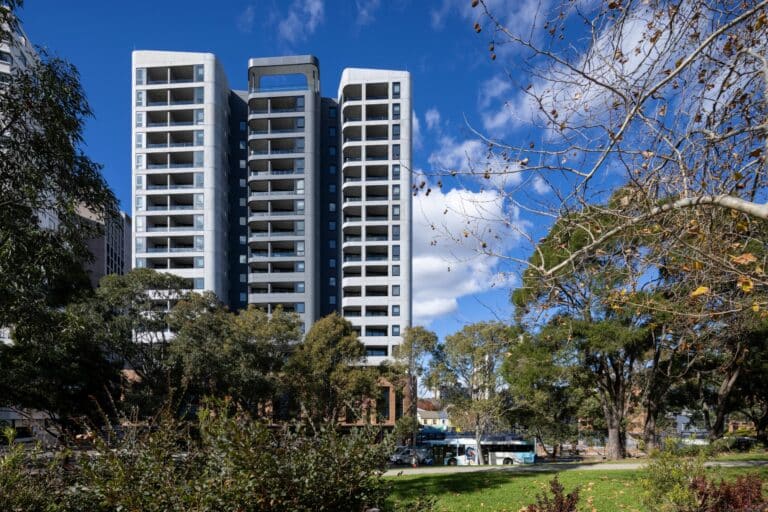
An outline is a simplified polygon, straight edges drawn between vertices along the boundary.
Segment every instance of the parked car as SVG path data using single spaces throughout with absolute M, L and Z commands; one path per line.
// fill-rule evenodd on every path
M 422 448 L 398 447 L 395 452 L 390 458 L 390 460 L 393 464 L 402 465 L 410 465 L 414 463 L 414 456 L 416 460 L 415 462 L 420 465 L 430 465 L 434 463 L 431 454 L 431 450 L 428 448 Z

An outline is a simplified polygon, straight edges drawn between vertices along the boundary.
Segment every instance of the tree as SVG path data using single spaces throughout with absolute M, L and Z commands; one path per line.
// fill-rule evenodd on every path
M 63 306 L 81 287 L 71 284 L 72 268 L 90 258 L 85 242 L 96 234 L 93 227 L 82 223 L 75 212 L 82 206 L 104 218 L 116 214 L 116 200 L 100 172 L 101 167 L 89 159 L 82 151 L 82 136 L 85 120 L 92 115 L 75 68 L 63 60 L 42 53 L 25 68 L 16 69 L 0 88 L 0 207 L 3 213 L 0 217 L 0 293 L 3 297 L 0 307 L 0 325 L 7 326 L 42 318 L 50 307 Z M 3 7 L 0 22 L 9 22 L 11 29 L 15 24 L 16 10 L 22 3 L 14 0 Z M 50 225 L 44 225 L 42 218 L 50 219 Z M 8 38 L 11 45 L 17 44 L 15 38 Z
M 408 416 L 412 425 L 417 422 L 418 394 L 418 379 L 425 373 L 427 366 L 427 359 L 434 351 L 437 345 L 437 335 L 421 326 L 407 327 L 404 333 L 402 343 L 396 347 L 394 355 L 400 367 L 395 370 L 404 378 L 404 384 L 409 405 Z M 411 442 L 414 447 L 416 443 L 416 429 L 411 429 Z
M 337 422 L 343 413 L 352 415 L 353 419 L 360 419 L 363 411 L 363 400 L 374 395 L 377 381 L 374 369 L 361 366 L 365 356 L 365 347 L 359 340 L 352 324 L 336 313 L 332 313 L 314 323 L 305 337 L 304 342 L 297 346 L 287 363 L 284 375 L 287 384 L 299 402 L 302 415 L 313 423 L 327 422 L 333 424 Z
M 506 398 L 502 392 L 502 364 L 514 338 L 518 333 L 510 327 L 498 322 L 481 322 L 465 326 L 461 331 L 446 337 L 445 342 L 436 349 L 430 370 L 439 380 L 447 390 L 446 396 L 452 423 L 463 428 L 473 430 L 475 435 L 477 448 L 477 463 L 481 464 L 483 460 L 481 442 L 482 437 L 503 423 L 506 406 Z

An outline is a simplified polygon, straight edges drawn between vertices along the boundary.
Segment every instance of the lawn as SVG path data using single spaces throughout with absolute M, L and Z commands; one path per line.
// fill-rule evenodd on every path
M 392 477 L 394 484 L 393 500 L 406 501 L 427 496 L 437 497 L 437 511 L 498 511 L 517 512 L 523 507 L 534 502 L 536 494 L 548 487 L 548 483 L 556 474 L 568 493 L 578 485 L 581 489 L 580 507 L 588 511 L 636 511 L 651 512 L 642 506 L 640 479 L 643 473 L 638 470 L 610 470 L 602 471 L 567 470 L 554 473 L 524 473 L 496 471 L 434 475 Z M 713 474 L 717 473 L 727 479 L 748 472 L 757 472 L 764 478 L 768 478 L 768 468 L 726 468 L 707 470 Z

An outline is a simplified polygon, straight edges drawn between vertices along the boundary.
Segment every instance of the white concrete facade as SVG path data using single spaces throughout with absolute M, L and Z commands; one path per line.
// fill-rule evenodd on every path
M 212 291 L 222 298 L 227 296 L 227 187 L 228 159 L 229 87 L 222 68 L 213 54 L 199 53 L 151 51 L 134 51 L 132 68 L 132 100 L 133 225 L 132 268 L 144 267 L 172 273 L 189 280 L 191 289 Z
M 343 71 L 338 90 L 338 100 L 341 110 L 341 167 L 342 177 L 341 194 L 342 216 L 342 315 L 360 330 L 360 338 L 368 350 L 367 363 L 375 365 L 392 356 L 393 348 L 401 343 L 404 330 L 411 325 L 411 168 L 412 110 L 410 73 L 402 71 L 348 68 Z

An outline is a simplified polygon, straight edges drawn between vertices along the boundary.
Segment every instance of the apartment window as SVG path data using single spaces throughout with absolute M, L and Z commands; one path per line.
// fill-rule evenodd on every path
M 301 241 L 300 241 L 296 243 L 296 255 L 299 256 L 304 256 L 305 254 L 305 242 Z
M 303 200 L 297 200 L 295 203 L 297 212 L 302 213 L 304 212 L 305 206 L 305 201 Z
M 392 328 L 392 335 L 395 336 L 399 336 L 400 334 L 400 326 L 398 325 L 393 325 Z
M 336 185 L 337 184 L 329 184 L 329 193 L 336 193 L 337 190 Z
M 329 221 L 328 228 L 331 231 L 335 231 L 337 227 L 337 225 L 335 221 Z
M 146 69 L 144 68 L 137 68 L 136 71 L 136 85 L 144 85 L 146 82 Z M 2 60 L 2 52 L 0 52 L 0 60 Z
M 305 142 L 304 138 L 296 138 L 294 144 L 294 150 L 297 152 L 303 152 L 305 147 Z
M 330 295 L 329 298 L 329 304 L 332 305 L 336 305 L 336 296 L 334 295 Z
M 400 159 L 400 145 L 395 143 L 392 147 L 392 159 Z
M 137 175 L 136 178 L 136 188 L 140 190 L 141 189 L 143 188 L 143 176 L 141 175 Z
M 329 137 L 336 137 L 337 135 L 337 131 L 336 127 L 332 127 L 329 127 L 329 132 L 328 130 Z
M 297 282 L 295 286 L 295 292 L 298 293 L 304 293 L 305 291 L 305 283 L 303 282 Z
M 143 211 L 144 209 L 144 197 L 142 196 L 137 196 L 135 200 L 135 204 L 137 212 L 138 211 Z
M 193 153 L 193 167 L 202 167 L 204 163 L 204 152 L 202 151 L 196 151 L 194 152 Z
M 200 230 L 204 229 L 204 216 L 202 215 L 194 215 L 193 219 L 194 227 L 196 230 Z
M 136 148 L 142 148 L 144 139 L 142 133 L 136 133 L 135 136 L 135 140 Z
M 137 252 L 145 252 L 146 248 L 146 241 L 145 237 L 137 237 L 135 243 Z
M 246 283 L 246 274 L 239 274 L 239 282 L 242 283 Z
M 246 255 L 242 254 L 239 257 L 239 263 L 244 264 L 248 263 L 247 262 L 247 258 Z
M 137 258 L 136 261 L 136 267 L 139 268 L 145 268 L 146 266 L 146 259 L 144 258 Z
M 329 118 L 334 119 L 337 117 L 337 108 L 335 107 L 330 107 L 328 112 L 329 116 Z
M 392 198 L 395 200 L 400 199 L 400 185 L 393 185 L 392 188 Z
M 204 110 L 202 109 L 198 109 L 194 110 L 194 119 L 195 125 L 200 125 L 204 124 Z M 245 123 L 241 123 L 241 127 L 245 125 Z
M 331 202 L 328 204 L 329 208 L 329 212 L 336 212 L 336 204 L 335 202 Z
M 145 219 L 146 218 L 138 216 L 140 217 L 136 217 L 135 221 L 136 223 L 136 230 L 140 232 L 141 232 L 145 231 L 145 227 L 146 223 L 145 224 Z
M 241 188 L 245 188 L 246 186 L 246 180 L 244 179 L 240 179 L 239 181 L 239 185 Z
M 196 87 L 198 88 L 194 88 L 194 102 L 195 104 L 199 104 L 204 103 L 204 88 L 202 87 Z M 242 125 L 246 124 L 241 122 Z
M 302 261 L 298 261 L 300 262 L 296 262 L 295 267 L 295 271 L 298 272 L 304 272 L 305 270 L 305 263 Z
M 400 267 L 399 265 L 396 265 L 392 266 L 392 276 L 400 276 Z
M 204 257 L 202 256 L 196 256 L 193 261 L 194 267 L 195 268 L 204 268 Z
M 245 226 L 246 224 L 246 218 L 244 217 L 239 217 L 239 225 L 241 226 Z
M 144 113 L 142 112 L 136 112 L 135 116 L 136 120 L 136 124 L 135 122 L 136 127 L 143 127 L 144 125 Z
M 195 290 L 200 290 L 204 289 L 204 278 L 194 278 L 193 282 L 193 286 Z
M 136 94 L 136 106 L 144 106 L 145 97 L 144 92 L 145 91 L 137 91 Z
M 331 239 L 330 241 L 329 239 L 329 244 L 328 244 L 330 249 L 336 249 L 336 241 L 335 239 Z
M 393 285 L 392 288 L 392 296 L 400 296 L 400 285 Z
M 204 237 L 200 235 L 196 235 L 198 236 L 194 236 L 193 240 L 194 242 L 194 249 L 200 251 L 204 249 Z
M 329 277 L 329 286 L 331 287 L 335 287 L 337 286 L 337 282 L 336 277 Z
M 400 206 L 396 205 L 394 205 L 392 209 L 392 219 L 395 220 L 400 220 Z
M 295 303 L 295 311 L 298 313 L 304 313 L 305 311 L 305 303 Z
M 246 236 L 240 236 L 239 239 L 239 244 L 245 246 L 247 242 L 247 240 Z
M 196 209 L 200 209 L 204 208 L 204 195 L 202 194 L 194 194 L 193 196 L 194 208 Z
M 396 164 L 392 166 L 392 179 L 400 179 L 400 164 Z
M 246 150 L 247 148 L 247 144 L 245 140 L 240 140 L 239 143 L 239 149 L 242 150 Z
M 329 266 L 329 268 L 336 268 L 336 259 L 334 258 L 332 258 L 328 260 Z
M 305 119 L 304 117 L 300 117 L 295 119 L 295 127 L 299 129 L 303 129 L 305 126 Z
M 393 261 L 399 261 L 400 259 L 400 246 L 395 244 L 392 248 L 392 257 Z
M 305 233 L 305 222 L 303 221 L 297 221 L 295 224 L 295 229 L 297 234 L 302 235 Z
M 240 302 L 246 302 L 247 300 L 247 294 L 245 293 L 241 293 L 239 294 Z
M 142 154 L 137 154 L 136 157 L 136 169 L 143 169 L 144 167 L 144 155 Z
M 194 187 L 197 188 L 202 188 L 204 185 L 204 173 L 200 172 L 196 172 L 195 174 L 194 172 Z
M 400 138 L 400 124 L 396 124 L 392 126 L 392 139 L 395 140 L 399 140 Z
M 399 103 L 394 103 L 392 109 L 392 116 L 393 120 L 398 120 L 400 119 L 401 111 L 401 107 Z
M 305 168 L 305 161 L 303 158 L 299 158 L 294 160 L 294 170 L 295 172 L 300 174 L 304 172 Z
M 330 175 L 335 175 L 337 172 L 337 166 L 335 165 L 330 165 L 328 171 Z
M 245 169 L 246 167 L 246 160 L 239 160 L 239 168 L 241 169 Z
M 398 305 L 393 305 L 392 308 L 392 316 L 399 317 L 400 315 L 400 306 Z
M 401 90 L 401 86 L 400 82 L 394 82 L 392 85 L 392 95 L 394 99 L 396 99 L 400 98 Z
M 204 144 L 204 131 L 202 130 L 198 130 L 194 132 L 195 139 L 194 137 L 194 144 L 197 146 L 203 146 Z
M 334 146 L 329 146 L 328 148 L 328 152 L 330 156 L 336 156 L 337 154 L 337 148 Z
M 400 227 L 399 225 L 395 225 L 393 226 L 392 227 L 392 240 L 397 241 L 401 240 L 400 239 Z
M 194 67 L 195 81 L 199 82 L 204 80 L 204 65 L 195 65 Z

